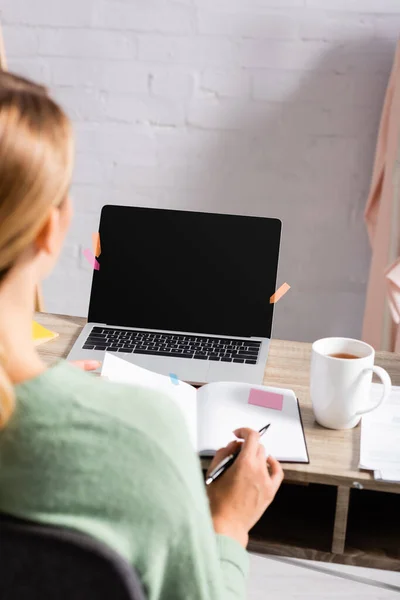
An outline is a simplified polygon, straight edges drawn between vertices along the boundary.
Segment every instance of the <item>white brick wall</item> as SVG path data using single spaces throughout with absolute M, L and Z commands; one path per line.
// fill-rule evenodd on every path
M 142 0 L 132 0 L 129 2 L 117 2 L 113 1 L 99 2 L 99 5 L 93 13 L 93 26 L 103 28 L 121 30 L 130 30 L 138 32 L 184 34 L 190 34 L 194 32 L 195 26 L 195 18 L 194 11 L 189 7 L 179 5 L 172 2 L 146 2 Z
M 77 140 L 77 157 L 72 193 L 75 203 L 75 218 L 59 266 L 44 286 L 48 310 L 86 315 L 92 273 L 81 254 L 97 225 L 101 205 L 112 203 L 185 208 L 280 217 L 284 224 L 279 283 L 288 281 L 293 288 L 277 307 L 274 336 L 308 341 L 324 335 L 360 335 L 369 260 L 369 252 L 363 219 L 382 101 L 400 28 L 400 0 L 84 0 L 1 0 L 0 11 L 11 68 L 48 84 L 74 120 Z
M 81 60 L 92 59 L 103 60 L 132 60 L 136 58 L 137 54 L 137 44 L 136 35 L 131 30 L 125 31 L 111 31 L 91 29 L 81 29 L 43 28 L 37 29 L 37 35 L 39 42 L 39 55 L 49 57 L 61 56 L 62 57 L 75 57 Z M 14 34 L 19 36 L 21 28 L 18 28 Z M 78 0 L 73 0 L 73 4 L 78 3 Z M 48 0 L 40 0 L 41 3 Z

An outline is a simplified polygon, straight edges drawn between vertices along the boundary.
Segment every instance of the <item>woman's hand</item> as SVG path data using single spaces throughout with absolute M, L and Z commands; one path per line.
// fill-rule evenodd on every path
M 101 365 L 101 361 L 91 360 L 82 360 L 78 361 L 72 361 L 69 363 L 85 371 L 94 371 L 98 369 Z
M 266 457 L 265 449 L 259 442 L 259 432 L 249 429 L 244 428 L 234 431 L 235 435 L 245 441 L 241 443 L 235 441 L 217 452 L 210 467 L 209 472 L 222 460 L 227 456 L 241 449 L 240 453 L 233 465 L 226 470 L 221 476 L 207 487 L 210 506 L 215 532 L 234 538 L 246 548 L 248 541 L 248 533 L 272 502 L 283 479 L 283 471 L 278 461 L 271 457 Z

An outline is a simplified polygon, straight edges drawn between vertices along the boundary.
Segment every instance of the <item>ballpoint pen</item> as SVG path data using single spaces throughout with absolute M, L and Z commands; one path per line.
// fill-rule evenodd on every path
M 240 450 L 237 453 L 231 454 L 224 459 L 213 469 L 209 475 L 206 480 L 206 485 L 209 485 L 219 477 L 233 464 L 240 453 Z M 268 424 L 259 430 L 260 438 L 267 431 L 271 424 Z

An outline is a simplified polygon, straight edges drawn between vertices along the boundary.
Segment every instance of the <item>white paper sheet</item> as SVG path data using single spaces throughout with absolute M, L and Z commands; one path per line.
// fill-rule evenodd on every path
M 374 477 L 377 481 L 378 480 L 395 483 L 400 482 L 400 469 L 395 470 L 391 470 L 385 469 L 383 470 L 375 470 L 374 473 Z
M 179 385 L 174 384 L 170 378 L 139 367 L 112 354 L 106 353 L 103 363 L 101 375 L 112 381 L 134 385 L 161 392 L 170 396 L 173 401 L 180 407 L 186 420 L 189 430 L 190 435 L 194 448 L 197 448 L 197 394 L 196 389 L 182 381 L 179 381 Z
M 400 387 L 393 387 L 390 395 L 384 404 L 374 411 L 363 416 L 361 428 L 360 461 L 360 468 L 376 471 L 375 478 L 387 481 L 400 481 Z M 373 401 L 378 400 L 382 392 L 382 384 L 372 384 L 371 397 Z

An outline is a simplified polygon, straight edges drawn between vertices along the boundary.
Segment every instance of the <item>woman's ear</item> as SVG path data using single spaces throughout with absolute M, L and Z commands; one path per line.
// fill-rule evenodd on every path
M 68 195 L 59 207 L 51 207 L 48 217 L 42 228 L 36 238 L 35 243 L 36 248 L 38 251 L 42 251 L 46 254 L 52 256 L 58 256 L 71 221 L 72 215 L 72 203 Z
M 58 207 L 52 207 L 44 224 L 36 237 L 34 244 L 36 251 L 49 255 L 58 254 L 59 247 L 62 242 L 62 237 L 60 229 L 60 212 Z

